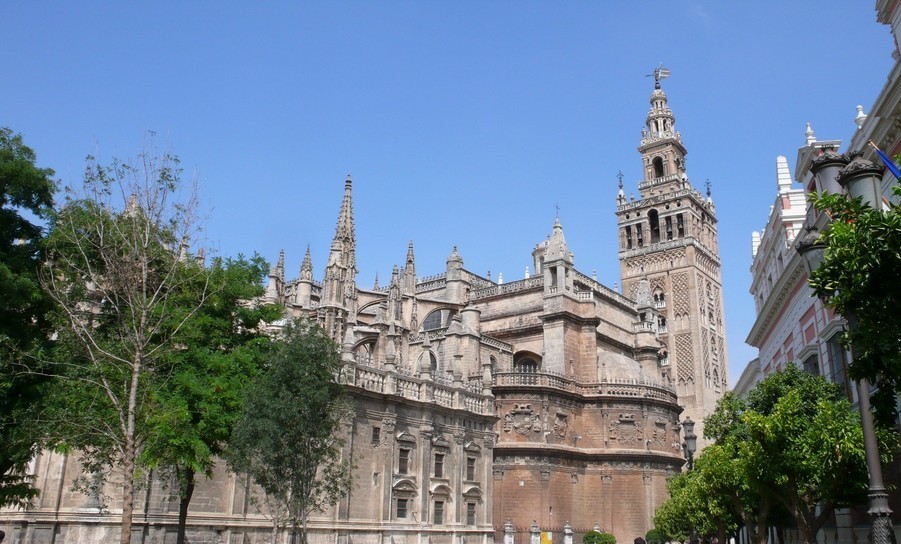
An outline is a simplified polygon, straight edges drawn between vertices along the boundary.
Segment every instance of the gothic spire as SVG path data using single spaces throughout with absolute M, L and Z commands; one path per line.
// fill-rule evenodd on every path
M 331 246 L 324 279 L 320 307 L 325 312 L 325 328 L 332 332 L 333 339 L 340 340 L 340 331 L 345 321 L 352 322 L 356 317 L 356 277 L 355 238 L 351 190 L 353 184 L 349 174 L 345 183 L 344 195 L 339 213 L 335 234 Z
M 306 251 L 300 270 L 300 281 L 312 281 L 312 277 L 313 269 L 309 244 L 308 243 Z
M 403 283 L 403 292 L 406 294 L 415 294 L 415 288 L 416 278 L 413 242 L 411 239 L 408 246 L 405 265 L 403 271 L 404 276 Z
M 352 186 L 351 174 L 348 174 L 345 183 L 345 190 L 338 218 L 336 230 L 335 239 L 343 239 L 348 238 L 352 240 L 355 238 L 354 229 L 352 201 L 352 196 L 351 192 Z
M 278 260 L 276 265 L 271 269 L 270 276 L 277 276 L 284 280 L 284 249 L 281 249 L 280 251 Z
M 573 260 L 572 254 L 568 249 L 563 232 L 562 226 L 558 217 L 556 217 L 552 233 L 549 239 L 546 254 L 545 261 L 552 261 L 558 259 L 563 259 L 571 264 Z

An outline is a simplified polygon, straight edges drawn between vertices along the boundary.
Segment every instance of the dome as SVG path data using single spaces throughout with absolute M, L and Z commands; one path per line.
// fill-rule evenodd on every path
M 597 354 L 598 358 L 598 382 L 629 383 L 639 381 L 643 381 L 646 379 L 640 363 L 626 356 L 614 352 L 598 350 Z

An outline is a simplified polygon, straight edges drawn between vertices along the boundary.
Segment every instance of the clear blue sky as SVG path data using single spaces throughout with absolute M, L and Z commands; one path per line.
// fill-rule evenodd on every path
M 309 243 L 317 276 L 321 278 L 347 172 L 353 175 L 360 283 L 369 286 L 377 272 L 385 282 L 394 264 L 402 264 L 409 239 L 415 242 L 418 275 L 438 274 L 456 243 L 469 270 L 520 279 L 534 245 L 550 233 L 556 205 L 578 268 L 611 286 L 619 279 L 615 219 L 616 173 L 623 170 L 627 192 L 635 192 L 642 172 L 637 148 L 653 83 L 646 75 L 661 62 L 673 72 L 664 85 L 687 149 L 689 179 L 700 189 L 709 177 L 719 218 L 731 382 L 757 352 L 743 343 L 755 315 L 750 294 L 751 231 L 763 228 L 776 191 L 775 158 L 785 153 L 792 167 L 808 121 L 821 139 L 851 139 L 856 104 L 871 108 L 892 65 L 889 27 L 876 23 L 873 0 L 802 2 L 688 2 L 409 1 L 405 2 L 6 2 L 0 8 L 4 79 L 0 89 L 0 124 L 21 132 L 43 166 L 54 168 L 63 183 L 78 183 L 86 155 L 128 157 L 140 151 L 146 130 L 153 130 L 181 156 L 189 176 L 196 172 L 210 217 L 206 233 L 221 255 L 259 252 L 272 262 L 284 247 L 289 275 L 294 277 Z

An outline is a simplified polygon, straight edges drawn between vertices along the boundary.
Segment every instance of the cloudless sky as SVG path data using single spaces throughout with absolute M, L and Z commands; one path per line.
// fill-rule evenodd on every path
M 673 74 L 663 83 L 686 147 L 689 179 L 700 191 L 710 179 L 719 222 L 731 383 L 757 351 L 743 343 L 755 317 L 750 295 L 751 231 L 762 229 L 776 194 L 776 155 L 787 155 L 792 169 L 808 121 L 820 139 L 851 139 L 857 103 L 868 111 L 881 90 L 892 65 L 893 42 L 888 27 L 875 22 L 874 0 L 799 2 L 598 1 L 588 2 L 487 1 L 287 2 L 6 2 L 0 5 L 0 30 L 4 43 L 0 124 L 21 133 L 38 155 L 38 165 L 54 168 L 63 184 L 78 184 L 86 155 L 127 158 L 141 151 L 148 130 L 180 156 L 188 178 L 197 175 L 209 217 L 205 233 L 220 255 L 260 253 L 272 263 L 284 247 L 289 277 L 295 277 L 308 243 L 317 279 L 323 272 L 347 173 L 353 173 L 359 284 L 369 288 L 377 273 L 384 286 L 394 264 L 403 265 L 408 241 L 414 240 L 418 276 L 440 273 L 455 243 L 468 270 L 509 281 L 522 278 L 534 246 L 551 232 L 556 204 L 577 268 L 611 287 L 620 279 L 615 211 L 618 170 L 623 172 L 627 193 L 636 192 L 642 169 L 637 149 L 654 82 L 645 76 L 662 62 Z

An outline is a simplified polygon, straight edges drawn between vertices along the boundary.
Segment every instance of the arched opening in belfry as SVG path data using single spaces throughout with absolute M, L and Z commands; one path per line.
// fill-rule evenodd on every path
M 652 209 L 647 213 L 649 222 L 650 230 L 651 243 L 656 243 L 660 241 L 660 227 L 659 216 L 657 210 Z
M 664 170 L 663 159 L 660 157 L 655 157 L 652 162 L 654 170 L 654 176 L 657 178 L 664 176 Z

